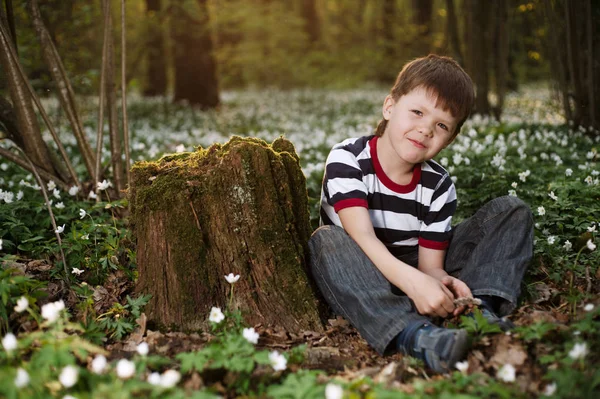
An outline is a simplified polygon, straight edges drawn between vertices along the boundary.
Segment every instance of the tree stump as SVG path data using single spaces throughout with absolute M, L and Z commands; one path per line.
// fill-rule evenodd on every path
M 149 320 L 163 327 L 186 330 L 198 330 L 205 324 L 212 306 L 219 306 L 224 310 L 229 304 L 230 285 L 223 276 L 230 273 L 240 274 L 241 278 L 235 285 L 233 307 L 241 310 L 246 322 L 251 325 L 280 326 L 295 333 L 304 330 L 322 331 L 319 302 L 306 266 L 307 244 L 311 232 L 305 179 L 292 143 L 280 137 L 270 145 L 259 139 L 234 137 L 227 143 L 189 153 L 168 155 L 155 162 L 139 162 L 132 167 L 132 182 L 129 192 L 132 228 L 137 242 L 137 263 L 139 274 L 136 291 L 153 294 L 145 310 Z

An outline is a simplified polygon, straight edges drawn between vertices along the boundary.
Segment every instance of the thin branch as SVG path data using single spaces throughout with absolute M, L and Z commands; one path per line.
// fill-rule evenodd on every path
M 49 213 L 55 234 L 56 235 L 63 263 L 65 274 L 65 280 L 67 281 L 67 285 L 69 285 L 68 274 L 68 269 L 65 255 L 62 246 L 62 241 L 60 235 L 57 231 L 58 227 L 53 213 L 45 186 L 43 181 L 38 173 L 37 169 L 31 161 L 25 152 L 17 146 L 15 146 L 22 154 L 29 164 L 38 184 L 40 187 L 45 200 L 46 205 Z
M 121 60 L 121 72 L 122 100 L 123 135 L 124 139 L 124 145 L 126 168 L 126 180 L 127 186 L 128 188 L 131 182 L 130 169 L 131 165 L 130 154 L 129 135 L 127 113 L 127 92 L 126 69 L 126 39 L 125 8 L 125 0 L 121 0 L 121 17 L 121 49 L 122 53 Z
M 102 4 L 104 13 L 104 27 L 103 42 L 102 61 L 99 100 L 99 114 L 98 119 L 97 140 L 96 157 L 95 180 L 94 189 L 97 195 L 96 200 L 100 202 L 100 197 L 98 187 L 100 172 L 100 167 L 102 154 L 103 138 L 104 101 L 106 65 L 106 59 L 108 39 L 108 4 L 107 0 L 103 0 Z
M 3 148 L 0 148 L 0 157 L 3 157 L 12 162 L 31 173 L 34 173 L 33 169 L 31 168 L 29 163 L 25 160 L 19 157 L 15 154 Z M 70 187 L 58 177 L 41 169 L 37 171 L 43 178 L 46 182 L 52 180 L 60 187 L 65 191 L 68 191 Z M 16 142 L 15 143 L 18 149 L 19 148 Z
M 12 61 L 14 62 L 17 70 L 24 82 L 32 99 L 36 105 L 54 140 L 65 163 L 73 181 L 81 189 L 81 185 L 64 147 L 61 142 L 49 118 L 38 97 L 32 87 L 18 60 L 13 48 L 10 48 L 8 55 L 9 57 L 13 57 Z M 0 29 L 0 34 L 2 34 L 4 40 L 8 41 L 10 39 L 6 37 L 5 29 Z

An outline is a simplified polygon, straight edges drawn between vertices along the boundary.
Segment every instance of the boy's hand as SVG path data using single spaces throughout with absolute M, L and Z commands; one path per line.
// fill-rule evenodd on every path
M 450 276 L 446 276 L 441 279 L 441 281 L 447 288 L 451 290 L 455 297 L 460 298 L 467 297 L 472 299 L 472 293 L 468 286 L 462 281 L 454 277 Z M 466 306 L 460 306 L 454 310 L 453 315 L 456 316 L 462 313 L 466 308 Z M 469 308 L 472 308 L 472 305 L 469 305 Z
M 452 292 L 439 280 L 424 273 L 420 272 L 414 276 L 412 283 L 412 292 L 406 292 L 414 302 L 418 312 L 423 315 L 446 318 L 451 313 L 456 310 L 453 302 L 454 296 Z

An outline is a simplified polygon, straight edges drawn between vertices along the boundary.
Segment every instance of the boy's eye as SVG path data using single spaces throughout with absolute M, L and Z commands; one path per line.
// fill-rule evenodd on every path
M 410 110 L 417 115 L 422 116 L 422 112 L 418 110 Z
M 445 124 L 441 123 L 439 123 L 438 126 L 445 130 L 449 130 L 447 126 Z

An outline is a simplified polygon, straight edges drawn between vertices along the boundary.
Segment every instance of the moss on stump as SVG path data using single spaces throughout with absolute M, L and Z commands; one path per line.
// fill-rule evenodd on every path
M 227 307 L 230 287 L 224 278 L 227 273 L 241 274 L 241 278 L 235 285 L 234 306 L 242 310 L 245 319 L 250 325 L 281 326 L 290 331 L 322 330 L 319 315 L 319 303 L 307 274 L 306 260 L 307 242 L 311 232 L 305 179 L 292 143 L 280 137 L 270 145 L 260 139 L 234 137 L 227 143 L 189 153 L 168 155 L 155 162 L 138 162 L 132 169 L 132 182 L 129 193 L 133 231 L 137 241 L 138 291 L 153 294 L 146 308 L 148 318 L 159 325 L 186 330 L 203 328 L 212 306 Z

